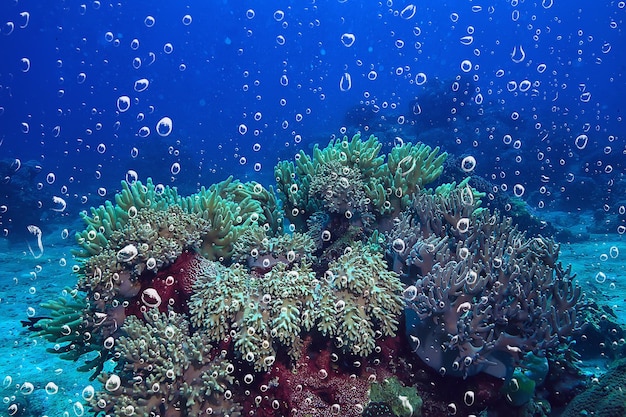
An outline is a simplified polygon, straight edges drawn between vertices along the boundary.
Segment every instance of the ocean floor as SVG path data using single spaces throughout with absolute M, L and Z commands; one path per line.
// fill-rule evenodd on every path
M 73 416 L 90 415 L 83 406 L 83 390 L 90 385 L 98 388 L 98 381 L 89 381 L 89 374 L 79 373 L 74 370 L 77 364 L 59 359 L 57 355 L 45 352 L 52 345 L 41 338 L 32 338 L 19 322 L 29 317 L 46 314 L 39 303 L 58 297 L 65 287 L 71 287 L 77 282 L 72 272 L 73 259 L 71 251 L 75 246 L 72 233 L 60 229 L 42 236 L 43 254 L 39 249 L 35 236 L 28 243 L 9 245 L 6 240 L 0 240 L 0 364 L 0 395 L 3 403 L 0 409 L 0 416 L 11 415 L 7 409 L 10 404 L 19 404 L 22 409 L 16 416 Z M 586 294 L 602 304 L 612 306 L 619 319 L 620 324 L 626 325 L 626 243 L 623 236 L 613 235 L 592 235 L 589 241 L 582 243 L 562 244 L 560 260 L 566 265 L 570 264 Z M 598 375 L 605 371 L 606 362 L 585 363 L 587 373 Z
M 75 247 L 73 234 L 61 229 L 53 233 L 42 235 L 43 254 L 40 250 L 35 236 L 22 244 L 10 244 L 5 240 L 0 240 L 0 356 L 0 394 L 3 400 L 0 415 L 39 416 L 74 416 L 89 415 L 83 404 L 82 393 L 84 388 L 90 384 L 97 386 L 97 382 L 89 382 L 89 374 L 75 372 L 76 364 L 62 360 L 56 355 L 46 352 L 46 348 L 51 348 L 52 344 L 41 338 L 32 338 L 22 325 L 21 320 L 46 314 L 40 303 L 59 297 L 65 287 L 73 287 L 77 281 L 71 269 L 74 262 L 71 251 Z M 6 410 L 12 404 L 19 404 L 19 410 Z

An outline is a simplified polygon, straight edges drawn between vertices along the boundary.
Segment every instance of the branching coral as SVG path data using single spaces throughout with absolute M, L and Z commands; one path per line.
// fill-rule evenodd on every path
M 108 245 L 108 239 L 115 231 L 126 227 L 130 219 L 134 218 L 140 209 L 164 210 L 171 205 L 176 204 L 179 198 L 175 189 L 161 185 L 155 186 L 150 178 L 144 186 L 139 180 L 131 184 L 125 181 L 121 183 L 122 189 L 115 197 L 116 205 L 107 200 L 104 205 L 97 208 L 91 207 L 91 217 L 85 212 L 81 212 L 81 218 L 86 222 L 86 229 L 76 235 L 76 240 L 83 249 L 75 253 L 79 256 L 86 257 L 98 254 Z
M 194 285 L 194 291 L 190 303 L 193 325 L 206 331 L 212 341 L 216 342 L 231 338 L 240 357 L 253 364 L 256 370 L 267 370 L 275 359 L 280 346 L 285 347 L 290 357 L 296 360 L 302 341 L 301 334 L 315 328 L 324 335 L 335 340 L 337 347 L 349 354 L 366 357 L 373 352 L 377 338 L 396 335 L 398 318 L 403 306 L 401 296 L 402 286 L 396 274 L 387 270 L 386 264 L 380 255 L 359 246 L 348 252 L 330 265 L 325 277 L 318 279 L 310 264 L 289 264 L 280 262 L 263 275 L 249 274 L 240 263 L 228 268 L 215 264 L 214 274 L 201 277 Z
M 558 244 L 542 237 L 528 238 L 511 225 L 512 220 L 478 209 L 467 187 L 458 187 L 445 194 L 437 195 L 422 193 L 416 196 L 413 206 L 407 211 L 390 236 L 391 252 L 396 258 L 395 266 L 406 273 L 405 279 L 418 278 L 404 292 L 407 302 L 407 332 L 418 355 L 430 366 L 442 373 L 469 376 L 482 371 L 500 377 L 510 376 L 514 367 L 526 352 L 544 354 L 546 349 L 555 345 L 560 338 L 569 335 L 576 326 L 576 314 L 581 296 L 581 289 L 574 284 L 572 275 L 558 263 Z
M 324 334 L 334 338 L 338 347 L 349 353 L 359 356 L 366 356 L 372 353 L 377 339 L 383 336 L 394 336 L 397 329 L 399 315 L 403 307 L 403 302 L 400 294 L 403 287 L 396 273 L 387 270 L 387 265 L 380 254 L 372 252 L 365 246 L 357 245 L 329 265 L 324 279 L 327 283 L 326 290 L 320 300 L 321 317 L 317 328 Z
M 305 260 L 309 262 L 314 260 L 314 253 L 316 249 L 315 241 L 307 234 L 296 232 L 292 234 L 284 234 L 277 236 L 268 236 L 268 233 L 264 227 L 253 225 L 245 230 L 234 245 L 233 260 L 246 265 L 250 269 L 260 272 L 266 272 L 270 270 L 278 263 L 291 264 Z
M 120 275 L 125 273 L 130 274 L 132 280 L 136 280 L 143 272 L 155 272 L 173 263 L 183 252 L 186 248 L 197 247 L 211 227 L 207 221 L 193 214 L 184 213 L 179 206 L 170 206 L 163 210 L 140 209 L 120 227 L 107 236 L 106 246 L 83 262 L 80 272 L 79 288 L 94 292 L 98 292 L 102 295 L 109 294 L 116 295 L 120 282 Z
M 84 294 L 72 289 L 65 289 L 62 296 L 42 304 L 42 308 L 49 310 L 50 317 L 43 318 L 28 324 L 37 336 L 41 336 L 48 341 L 55 344 L 53 348 L 47 348 L 48 352 L 58 354 L 63 359 L 74 361 L 93 352 L 98 353 L 79 367 L 78 371 L 92 372 L 91 380 L 95 378 L 102 370 L 105 362 L 112 357 L 112 351 L 103 348 L 104 341 L 103 334 L 98 331 L 93 315 L 88 309 L 87 300 Z
M 235 417 L 240 415 L 240 406 L 232 399 L 233 367 L 224 357 L 211 358 L 210 347 L 201 334 L 190 335 L 188 323 L 184 317 L 175 313 L 167 314 L 151 311 L 145 314 L 145 321 L 131 316 L 122 329 L 124 335 L 116 339 L 116 350 L 120 356 L 115 373 L 103 373 L 101 377 L 105 389 L 92 398 L 90 403 L 97 415 L 135 415 L 142 416 L 159 415 L 163 417 L 190 417 L 212 415 Z
M 317 317 L 315 288 L 316 282 L 315 275 L 308 264 L 296 264 L 288 269 L 286 264 L 280 263 L 263 276 L 250 275 L 240 264 L 227 268 L 217 264 L 214 269 L 215 273 L 201 277 L 194 285 L 194 293 L 189 301 L 193 325 L 205 331 L 210 341 L 216 342 L 232 339 L 235 349 L 243 360 L 252 364 L 256 370 L 268 370 L 276 358 L 278 345 L 284 346 L 288 351 L 289 355 L 295 358 L 300 350 L 301 332 L 310 330 Z

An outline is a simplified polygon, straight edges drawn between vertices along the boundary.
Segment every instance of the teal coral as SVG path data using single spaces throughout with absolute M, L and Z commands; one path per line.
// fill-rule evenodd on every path
M 194 213 L 204 219 L 209 221 L 212 227 L 205 237 L 200 249 L 201 254 L 211 260 L 228 261 L 233 253 L 233 245 L 250 226 L 255 225 L 264 226 L 272 230 L 282 230 L 282 215 L 272 189 L 267 189 L 257 182 L 244 183 L 231 177 L 208 188 L 202 187 L 198 193 L 179 200 L 184 212 Z
M 86 229 L 76 234 L 76 239 L 82 250 L 77 252 L 77 256 L 88 257 L 100 253 L 108 244 L 108 239 L 114 231 L 124 228 L 130 219 L 134 217 L 139 209 L 163 210 L 179 201 L 176 189 L 159 185 L 155 186 L 150 178 L 144 186 L 139 180 L 129 184 L 126 180 L 121 182 L 122 190 L 115 197 L 116 205 L 107 200 L 104 205 L 97 208 L 91 207 L 91 217 L 85 212 L 81 212 L 81 217 L 86 224 Z
M 142 208 L 108 236 L 106 246 L 83 262 L 81 266 L 79 288 L 99 293 L 103 295 L 111 292 L 115 295 L 120 282 L 119 275 L 125 272 L 129 273 L 133 281 L 146 270 L 156 271 L 173 263 L 185 249 L 199 246 L 211 227 L 208 222 L 194 214 L 184 213 L 180 207 L 173 205 L 161 210 Z
M 614 417 L 626 415 L 626 359 L 620 359 L 614 363 L 611 367 L 605 374 L 598 378 L 593 379 L 587 390 L 575 397 L 562 413 L 562 417 L 576 417 L 583 416 L 606 417 Z
M 403 287 L 396 273 L 387 270 L 387 265 L 381 255 L 371 251 L 365 246 L 359 244 L 349 249 L 346 253 L 330 264 L 325 276 L 328 292 L 321 298 L 320 307 L 322 315 L 318 328 L 321 332 L 335 338 L 337 344 L 345 351 L 358 356 L 367 356 L 373 352 L 378 338 L 395 335 L 397 329 L 399 316 L 404 306 L 401 294 Z
M 374 382 L 370 388 L 370 398 L 372 402 L 385 404 L 392 410 L 395 416 L 402 417 L 421 417 L 422 400 L 415 387 L 406 387 L 396 377 L 387 378 L 380 382 Z
M 210 341 L 215 342 L 232 339 L 240 358 L 252 364 L 257 371 L 269 369 L 276 358 L 279 345 L 285 347 L 292 358 L 297 359 L 302 346 L 301 332 L 310 330 L 316 318 L 315 299 L 315 275 L 308 264 L 294 265 L 290 270 L 284 263 L 280 263 L 263 277 L 250 275 L 247 270 L 238 264 L 228 268 L 216 264 L 214 269 L 215 273 L 201 277 L 196 281 L 190 303 L 193 325 L 205 331 Z
M 308 234 L 296 232 L 289 234 L 284 234 L 276 236 L 270 236 L 266 228 L 256 225 L 252 225 L 246 229 L 235 243 L 232 257 L 233 261 L 242 263 L 252 269 L 268 270 L 279 262 L 290 264 L 304 260 L 311 262 L 316 257 L 312 254 L 316 251 L 316 246 L 313 240 Z
M 303 229 L 309 217 L 319 211 L 341 214 L 349 219 L 353 217 L 358 218 L 369 212 L 378 215 L 387 214 L 405 207 L 411 195 L 425 185 L 436 180 L 441 173 L 447 154 L 423 144 L 415 145 L 408 143 L 393 149 L 384 161 L 386 156 L 379 154 L 383 146 L 373 134 L 366 140 L 362 140 L 359 133 L 350 138 L 346 137 L 332 141 L 326 148 L 320 149 L 316 144 L 311 157 L 301 150 L 295 163 L 285 161 L 278 164 L 275 170 L 278 192 L 283 202 L 286 216 L 297 229 Z
M 32 325 L 36 336 L 40 336 L 56 345 L 52 348 L 47 348 L 48 352 L 58 354 L 62 359 L 76 361 L 82 356 L 97 352 L 94 356 L 85 361 L 83 365 L 79 366 L 78 370 L 82 372 L 92 372 L 91 380 L 95 378 L 102 370 L 105 362 L 112 357 L 111 352 L 102 349 L 103 340 L 102 335 L 96 331 L 96 327 L 93 322 L 85 319 L 89 314 L 87 300 L 84 293 L 67 288 L 63 291 L 63 295 L 54 300 L 42 303 L 41 307 L 49 311 L 50 317 L 40 319 Z

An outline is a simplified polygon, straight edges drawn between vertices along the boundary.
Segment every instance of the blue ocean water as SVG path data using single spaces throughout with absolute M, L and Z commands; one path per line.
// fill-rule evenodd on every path
M 440 182 L 458 181 L 470 175 L 485 188 L 484 206 L 511 214 L 524 207 L 516 222 L 531 235 L 553 236 L 561 245 L 563 262 L 572 264 L 589 302 L 615 319 L 614 335 L 622 332 L 626 211 L 624 96 L 626 92 L 624 51 L 625 1 L 389 1 L 178 1 L 13 1 L 0 4 L 0 230 L 2 250 L 0 306 L 6 311 L 3 324 L 5 359 L 0 364 L 4 415 L 86 415 L 90 412 L 83 394 L 90 375 L 74 371 L 80 365 L 44 351 L 52 345 L 41 338 L 31 338 L 19 321 L 46 314 L 38 305 L 76 284 L 73 234 L 84 229 L 79 214 L 113 199 L 123 180 L 174 186 L 182 196 L 230 177 L 275 186 L 278 161 L 293 161 L 300 150 L 311 155 L 314 145 L 324 148 L 333 138 L 376 135 L 385 154 L 401 144 L 421 142 L 450 154 Z M 610 341 L 602 340 L 598 355 L 583 351 L 589 373 L 572 384 L 571 398 L 558 402 L 547 394 L 558 389 L 537 390 L 535 400 L 551 401 L 554 412 L 534 415 L 558 415 L 585 385 L 623 355 L 623 339 L 617 336 L 611 354 L 602 351 Z M 449 401 L 432 397 L 422 411 L 423 416 L 453 415 Z M 498 402 L 485 399 L 481 409 L 468 407 L 466 414 L 503 415 Z M 313 415 L 332 415 L 330 408 Z M 266 410 L 257 415 L 276 415 Z

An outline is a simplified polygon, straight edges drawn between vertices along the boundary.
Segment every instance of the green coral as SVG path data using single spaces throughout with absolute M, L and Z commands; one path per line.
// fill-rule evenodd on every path
M 505 396 L 506 400 L 514 406 L 518 407 L 528 403 L 534 396 L 536 387 L 542 385 L 548 373 L 549 367 L 547 358 L 538 356 L 529 351 L 524 357 L 519 367 L 516 368 L 510 380 L 507 381 L 503 387 L 502 391 Z
M 370 398 L 372 402 L 386 404 L 393 412 L 395 416 L 402 417 L 421 417 L 422 400 L 415 387 L 406 387 L 395 377 L 385 379 L 381 382 L 375 382 L 371 384 L 370 391 Z
M 314 260 L 313 252 L 316 250 L 316 245 L 312 238 L 307 234 L 295 232 L 291 234 L 282 234 L 278 236 L 268 236 L 267 228 L 256 225 L 253 225 L 245 230 L 234 245 L 232 257 L 233 261 L 245 264 L 250 268 L 268 269 L 279 262 L 287 263 L 300 262 L 304 260 L 309 262 Z
M 126 273 L 130 275 L 130 281 L 136 281 L 138 276 L 148 270 L 155 272 L 173 263 L 186 249 L 197 247 L 201 244 L 203 238 L 210 229 L 210 223 L 194 214 L 184 213 L 180 207 L 173 205 L 161 210 L 146 208 L 141 209 L 122 226 L 118 228 L 108 236 L 107 245 L 96 254 L 84 260 L 79 271 L 79 288 L 92 293 L 97 292 L 101 295 L 108 294 L 113 298 L 117 293 L 117 288 L 120 284 L 120 275 Z M 136 256 L 125 256 L 123 252 L 136 251 Z
M 433 148 L 422 143 L 415 144 L 408 142 L 398 146 L 394 147 L 388 155 L 387 166 L 389 173 L 385 180 L 385 190 L 391 195 L 387 199 L 399 210 L 404 209 L 410 205 L 411 196 L 419 191 L 425 185 L 433 182 L 440 176 L 443 170 L 443 164 L 448 156 L 446 152 L 440 153 L 440 147 Z
M 179 199 L 176 189 L 159 185 L 155 186 L 149 177 L 145 186 L 139 180 L 130 184 L 123 180 L 121 184 L 122 190 L 115 197 L 116 205 L 108 201 L 97 208 L 91 207 L 90 211 L 91 216 L 85 212 L 81 212 L 80 216 L 86 224 L 86 228 L 76 234 L 76 240 L 83 249 L 74 253 L 78 256 L 87 257 L 98 254 L 108 245 L 108 239 L 114 231 L 125 228 L 129 220 L 135 216 L 140 209 L 164 210 L 168 207 L 177 203 Z
M 360 133 L 349 139 L 345 136 L 332 141 L 326 148 L 321 149 L 316 145 L 313 150 L 313 156 L 309 156 L 303 150 L 299 153 L 295 163 L 284 161 L 278 164 L 275 169 L 278 192 L 283 202 L 287 218 L 298 229 L 304 229 L 310 216 L 319 211 L 338 213 L 349 219 L 354 216 L 358 218 L 367 213 L 382 215 L 391 213 L 407 206 L 410 195 L 416 192 L 423 186 L 437 179 L 442 171 L 447 154 L 423 144 L 414 145 L 410 143 L 394 148 L 387 156 L 379 154 L 383 146 L 373 134 L 366 140 L 361 140 Z
M 217 342 L 224 340 L 233 339 L 235 349 L 244 360 L 254 364 L 255 370 L 267 370 L 275 360 L 278 346 L 284 346 L 293 359 L 297 359 L 302 345 L 301 333 L 311 329 L 316 319 L 315 299 L 316 283 L 315 275 L 308 264 L 296 264 L 289 268 L 283 263 L 279 263 L 269 272 L 261 277 L 250 275 L 242 265 L 236 264 L 228 268 L 215 264 L 214 273 L 199 277 L 196 281 L 190 303 L 191 320 L 193 325 L 204 330 L 210 341 Z
M 322 285 L 323 291 L 320 302 L 321 315 L 318 329 L 324 334 L 334 338 L 339 346 L 345 351 L 360 356 L 367 356 L 373 352 L 377 339 L 383 336 L 394 336 L 398 325 L 398 318 L 404 306 L 401 294 L 403 286 L 396 273 L 387 270 L 387 265 L 381 254 L 371 251 L 367 246 L 357 244 L 336 260 L 331 262 L 323 280 L 327 285 Z
M 53 348 L 46 348 L 48 352 L 58 354 L 63 360 L 77 361 L 81 356 L 96 352 L 98 354 L 87 360 L 77 369 L 82 372 L 93 372 L 90 379 L 94 379 L 102 370 L 105 362 L 112 357 L 112 352 L 103 348 L 103 335 L 97 331 L 93 321 L 86 318 L 92 316 L 88 308 L 87 300 L 84 293 L 66 288 L 58 298 L 41 304 L 42 308 L 48 310 L 50 317 L 42 318 L 31 325 L 35 336 L 40 336 L 50 342 L 55 344 Z
M 183 316 L 175 313 L 163 314 L 153 310 L 145 314 L 145 321 L 132 317 L 128 318 L 122 330 L 124 334 L 115 341 L 119 358 L 115 373 L 103 373 L 100 378 L 105 388 L 91 399 L 90 404 L 96 414 L 149 416 L 158 414 L 165 417 L 200 416 L 208 414 L 226 416 L 239 416 L 241 407 L 233 401 L 230 389 L 234 381 L 232 374 L 234 366 L 222 356 L 211 358 L 210 347 L 201 334 L 190 334 L 189 324 Z
M 255 182 L 243 183 L 231 176 L 224 181 L 212 185 L 207 189 L 203 187 L 197 194 L 181 199 L 182 209 L 189 213 L 193 213 L 210 222 L 212 228 L 205 236 L 200 249 L 201 254 L 211 260 L 228 261 L 233 253 L 233 245 L 251 225 L 260 225 L 272 230 L 278 231 L 282 229 L 282 214 L 279 209 L 273 190 L 268 190 L 260 184 Z

